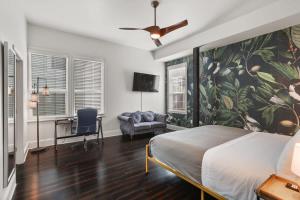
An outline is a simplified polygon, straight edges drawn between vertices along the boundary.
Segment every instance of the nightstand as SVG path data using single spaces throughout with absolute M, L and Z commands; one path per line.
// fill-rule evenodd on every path
M 275 175 L 271 175 L 264 183 L 260 185 L 256 191 L 257 197 L 258 200 L 261 198 L 265 200 L 299 200 L 300 198 L 300 192 L 297 192 L 290 189 L 286 187 L 287 182 L 288 183 L 295 183 L 286 179 Z

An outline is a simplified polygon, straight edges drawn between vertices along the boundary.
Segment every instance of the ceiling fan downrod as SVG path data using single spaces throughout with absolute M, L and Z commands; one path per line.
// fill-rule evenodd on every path
M 151 3 L 151 5 L 154 9 L 154 26 L 156 26 L 156 10 L 159 5 L 159 1 L 157 0 L 152 0 Z

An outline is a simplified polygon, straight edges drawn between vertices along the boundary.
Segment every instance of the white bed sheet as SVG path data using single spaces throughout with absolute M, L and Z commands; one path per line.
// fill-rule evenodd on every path
M 241 200 L 256 200 L 255 190 L 262 182 L 272 174 L 274 174 L 276 169 L 276 164 L 282 150 L 290 138 L 290 136 L 258 132 L 254 132 L 210 149 L 205 153 L 202 164 L 202 184 L 228 199 Z

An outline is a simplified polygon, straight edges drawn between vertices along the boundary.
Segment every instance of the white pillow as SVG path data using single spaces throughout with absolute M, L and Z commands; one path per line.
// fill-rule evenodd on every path
M 296 134 L 288 141 L 280 155 L 279 159 L 277 163 L 276 170 L 276 174 L 283 177 L 291 180 L 298 181 L 300 180 L 300 178 L 295 175 L 291 170 L 292 157 L 293 155 L 294 147 L 296 143 L 300 143 L 300 130 L 298 130 Z

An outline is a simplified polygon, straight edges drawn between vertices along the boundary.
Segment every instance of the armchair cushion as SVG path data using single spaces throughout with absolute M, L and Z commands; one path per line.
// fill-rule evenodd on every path
M 139 131 L 149 129 L 151 128 L 151 126 L 150 122 L 142 122 L 134 124 L 134 127 L 135 131 Z
M 140 123 L 142 120 L 142 116 L 140 112 L 138 110 L 137 112 L 131 113 L 130 117 L 132 118 L 135 124 L 138 123 Z
M 154 121 L 155 117 L 155 113 L 151 112 L 152 111 L 148 111 L 146 112 L 142 112 L 143 121 L 146 122 L 150 122 Z
M 151 121 L 153 122 L 149 122 L 151 126 L 151 128 L 164 128 L 166 125 L 164 123 L 156 121 Z
M 165 126 L 165 124 L 161 122 L 153 121 L 151 122 L 141 122 L 137 124 L 134 124 L 134 129 L 137 131 L 144 130 L 152 128 L 152 129 L 155 128 L 164 128 Z

